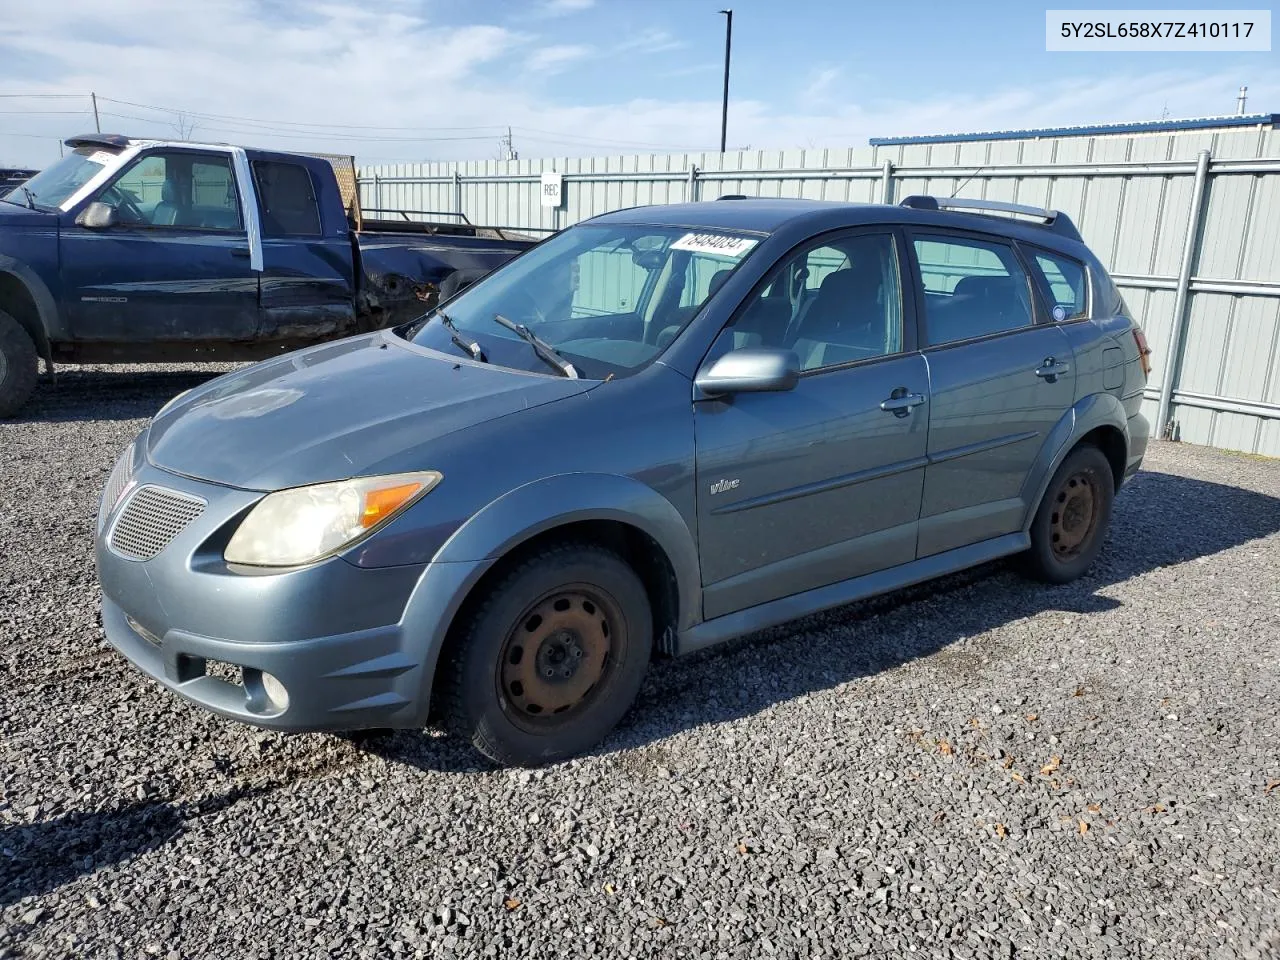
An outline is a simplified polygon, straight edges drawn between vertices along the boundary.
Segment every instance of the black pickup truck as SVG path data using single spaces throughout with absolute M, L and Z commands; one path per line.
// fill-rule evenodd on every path
M 463 223 L 367 220 L 360 211 L 351 159 L 255 150 L 226 145 L 134 140 L 118 135 L 92 134 L 65 141 L 70 150 L 59 162 L 0 193 L 0 417 L 15 414 L 34 391 L 39 357 L 52 373 L 54 363 L 133 363 L 257 359 L 313 343 L 400 323 L 425 313 L 441 293 L 477 278 L 536 242 L 531 238 Z

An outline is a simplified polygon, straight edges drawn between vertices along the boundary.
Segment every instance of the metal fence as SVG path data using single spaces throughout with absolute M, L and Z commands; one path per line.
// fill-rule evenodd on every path
M 361 202 L 365 207 L 454 211 L 479 223 L 546 232 L 616 208 L 741 194 L 889 203 L 913 193 L 957 195 L 1035 204 L 1067 211 L 1117 281 L 1148 335 L 1156 368 L 1145 406 L 1154 431 L 1176 439 L 1280 457 L 1280 131 L 1264 126 L 1230 131 L 916 144 L 864 148 L 421 164 L 365 168 L 360 171 Z M 553 171 L 564 175 L 564 207 L 540 207 L 539 175 Z

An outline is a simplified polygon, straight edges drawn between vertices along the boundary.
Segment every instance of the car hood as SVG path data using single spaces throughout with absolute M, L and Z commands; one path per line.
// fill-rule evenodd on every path
M 147 443 L 150 462 L 178 474 L 244 489 L 272 490 L 383 472 L 380 466 L 444 435 L 592 389 L 596 382 L 534 375 L 471 363 L 410 345 L 388 330 L 291 353 L 224 376 L 192 390 L 161 412 L 150 427 Z M 431 468 L 424 460 L 415 469 Z

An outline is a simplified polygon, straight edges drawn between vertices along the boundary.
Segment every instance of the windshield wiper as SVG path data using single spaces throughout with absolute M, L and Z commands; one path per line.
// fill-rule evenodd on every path
M 500 314 L 494 314 L 495 321 L 515 333 L 522 339 L 531 345 L 538 356 L 550 365 L 558 369 L 564 376 L 574 379 L 578 379 L 579 375 L 575 367 L 558 353 L 555 348 L 528 329 L 525 325 L 516 323 Z
M 487 362 L 482 349 L 478 343 L 463 336 L 449 316 L 442 311 L 437 311 L 436 316 L 445 328 L 449 331 L 452 342 L 457 346 L 464 350 L 475 360 L 479 362 Z
M 35 195 L 24 185 L 19 185 L 19 188 L 23 193 L 26 199 L 29 209 L 36 210 Z

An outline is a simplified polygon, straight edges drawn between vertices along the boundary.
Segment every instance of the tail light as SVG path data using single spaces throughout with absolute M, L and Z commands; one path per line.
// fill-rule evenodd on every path
M 1150 357 L 1152 352 L 1149 346 L 1142 330 L 1135 326 L 1132 331 L 1139 355 L 1139 359 L 1145 378 L 1149 379 L 1152 368 Z

